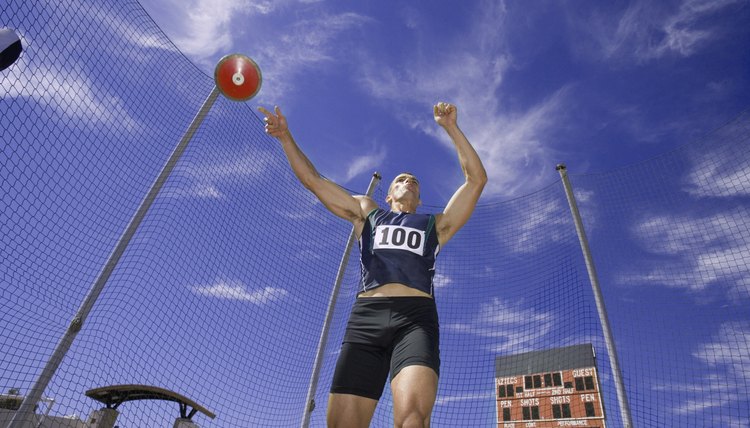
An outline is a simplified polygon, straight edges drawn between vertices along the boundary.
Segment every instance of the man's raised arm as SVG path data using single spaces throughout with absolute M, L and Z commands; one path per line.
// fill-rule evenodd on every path
M 330 211 L 337 216 L 352 222 L 359 233 L 364 221 L 363 206 L 376 205 L 370 198 L 356 197 L 351 195 L 335 183 L 322 177 L 311 162 L 295 142 L 289 130 L 286 118 L 281 112 L 280 108 L 276 107 L 273 113 L 260 106 L 259 110 L 264 114 L 265 128 L 266 133 L 279 140 L 289 163 L 293 171 L 301 183 L 314 194 L 324 205 Z
M 437 223 L 438 237 L 441 245 L 447 243 L 453 236 L 470 218 L 487 181 L 487 175 L 480 158 L 457 124 L 457 110 L 455 106 L 450 104 L 441 102 L 434 106 L 434 119 L 449 135 L 456 149 L 460 165 L 465 177 L 465 181 L 456 191 L 444 209 L 442 214 L 437 215 Z

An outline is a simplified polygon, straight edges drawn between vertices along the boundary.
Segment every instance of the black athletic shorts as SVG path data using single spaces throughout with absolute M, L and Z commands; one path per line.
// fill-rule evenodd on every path
M 405 367 L 412 365 L 422 365 L 432 368 L 439 376 L 439 324 L 435 302 L 432 298 L 422 297 L 374 297 L 357 299 L 349 320 L 333 378 L 331 392 L 356 395 L 378 400 L 382 394 L 389 371 L 392 379 Z

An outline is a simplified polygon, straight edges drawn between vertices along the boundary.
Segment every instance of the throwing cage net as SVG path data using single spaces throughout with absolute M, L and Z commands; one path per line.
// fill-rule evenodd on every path
M 602 174 L 570 176 L 592 251 L 617 351 L 627 410 L 618 395 L 615 372 L 566 195 L 561 181 L 512 201 L 484 202 L 439 256 L 435 290 L 441 325 L 441 377 L 432 426 L 503 426 L 503 422 L 574 418 L 578 401 L 586 419 L 619 428 L 629 416 L 634 426 L 749 426 L 750 392 L 750 259 L 750 118 L 745 114 L 703 139 L 642 163 Z M 264 134 L 262 123 L 249 107 L 219 97 L 137 231 L 31 416 L 45 426 L 83 426 L 102 405 L 85 392 L 112 385 L 147 385 L 174 392 L 217 414 L 215 420 L 199 414 L 192 419 L 202 426 L 243 427 L 298 427 L 307 407 L 306 394 L 329 299 L 350 226 L 331 215 L 295 179 L 278 144 Z M 135 1 L 51 2 L 11 0 L 0 6 L 0 22 L 18 31 L 25 48 L 17 63 L 0 73 L 0 326 L 0 425 L 6 425 L 41 372 L 150 186 L 214 84 L 182 55 Z M 356 247 L 343 276 L 341 295 L 333 313 L 309 426 L 324 426 L 327 390 L 358 281 L 359 269 Z M 176 403 L 163 400 L 138 400 L 119 405 L 119 427 L 171 426 L 178 412 Z M 586 366 L 562 365 L 555 351 L 584 345 L 593 350 L 595 373 L 565 371 Z M 371 426 L 392 426 L 392 403 L 387 386 Z M 382 202 L 386 186 L 380 186 L 374 197 Z M 424 213 L 443 207 L 425 206 Z

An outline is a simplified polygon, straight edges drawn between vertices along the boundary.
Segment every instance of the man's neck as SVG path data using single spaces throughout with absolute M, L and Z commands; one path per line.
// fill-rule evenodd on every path
M 396 212 L 411 213 L 415 213 L 417 208 L 415 205 L 411 204 L 404 203 L 398 202 L 393 202 L 391 205 L 391 211 Z

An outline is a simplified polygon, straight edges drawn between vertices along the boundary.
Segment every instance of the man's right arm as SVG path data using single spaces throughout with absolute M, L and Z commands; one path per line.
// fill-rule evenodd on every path
M 274 114 L 262 107 L 258 109 L 265 115 L 265 132 L 278 139 L 281 144 L 288 161 L 293 171 L 301 183 L 317 197 L 329 211 L 335 215 L 353 223 L 358 236 L 362 229 L 367 212 L 378 205 L 368 197 L 354 197 L 335 183 L 322 177 L 312 163 L 302 151 L 297 144 L 289 131 L 286 119 L 282 114 L 279 108 L 275 107 Z

